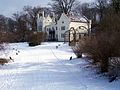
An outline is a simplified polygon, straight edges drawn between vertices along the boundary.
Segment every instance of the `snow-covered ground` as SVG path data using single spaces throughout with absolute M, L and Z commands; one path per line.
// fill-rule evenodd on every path
M 118 80 L 111 83 L 109 83 L 107 78 L 103 77 L 100 77 L 100 75 L 95 73 L 94 69 L 91 68 L 86 60 L 82 59 L 75 59 L 76 57 L 73 53 L 70 47 L 66 44 L 60 42 L 54 43 L 43 43 L 42 45 L 34 47 L 28 47 L 27 43 L 22 43 L 10 44 L 10 46 L 11 54 L 7 56 L 7 57 L 11 56 L 14 60 L 14 62 L 9 63 L 4 66 L 0 66 L 0 90 L 120 90 L 120 81 Z M 71 55 L 74 58 L 70 61 L 69 59 Z M 58 49 L 56 49 L 56 46 L 59 45 Z M 18 53 L 18 55 L 15 54 Z

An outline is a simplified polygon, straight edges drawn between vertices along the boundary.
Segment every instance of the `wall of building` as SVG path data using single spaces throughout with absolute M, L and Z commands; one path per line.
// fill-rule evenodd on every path
M 45 27 L 51 24 L 52 23 L 52 19 L 49 15 L 46 17 L 44 16 L 44 12 L 40 12 L 39 14 L 38 12 L 37 19 L 37 31 L 43 31 L 44 32 L 45 31 Z
M 41 18 L 40 15 L 37 22 L 38 22 L 38 29 L 42 24 L 42 30 L 43 32 L 47 32 L 48 36 L 48 39 L 50 39 L 50 34 L 49 36 L 50 32 L 49 34 L 50 31 L 55 31 L 55 39 L 59 41 L 64 41 L 64 35 L 66 31 L 70 30 L 71 27 L 75 28 L 73 29 L 78 29 L 76 30 L 80 32 L 78 33 L 88 33 L 88 28 L 91 28 L 91 21 L 89 25 L 87 22 L 75 21 L 71 21 L 69 17 L 65 14 L 63 13 L 60 18 L 56 23 L 53 19 L 54 18 L 49 17 L 51 16 L 44 17 L 44 12 Z M 73 38 L 72 36 L 71 38 Z M 84 27 L 81 27 L 82 26 Z M 82 28 L 79 28 L 80 27 Z
M 45 30 L 49 36 L 48 35 L 48 39 L 50 39 L 50 38 L 49 35 L 50 37 L 49 33 L 50 35 L 50 31 L 55 31 L 55 40 L 59 39 L 58 38 L 58 31 L 57 26 L 55 22 L 51 23 L 50 25 L 46 26 L 46 30 Z
M 58 20 L 57 24 L 58 30 L 58 41 L 64 41 L 64 33 L 69 30 L 69 26 L 70 22 L 69 18 L 63 13 L 61 16 L 62 17 Z M 65 27 L 64 30 L 63 29 L 62 31 L 63 27 Z
M 44 16 L 43 23 L 43 31 L 45 31 L 45 27 L 49 25 L 51 25 L 52 21 L 52 18 L 49 16 L 45 17 Z
M 87 34 L 88 34 L 89 30 L 88 32 L 90 26 L 91 25 L 86 22 L 71 22 L 70 24 L 70 28 L 73 27 L 74 27 L 74 28 L 76 31 L 76 40 L 78 41 L 80 38 L 81 37 Z M 70 37 L 70 41 L 74 40 L 73 39 L 73 34 L 71 34 Z
M 88 24 L 83 22 L 72 22 L 71 21 L 70 26 L 69 28 L 74 27 L 74 29 L 78 29 L 81 25 L 82 26 L 88 29 Z

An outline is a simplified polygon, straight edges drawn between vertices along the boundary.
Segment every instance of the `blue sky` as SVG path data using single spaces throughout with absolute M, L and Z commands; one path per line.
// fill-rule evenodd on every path
M 52 1 L 50 0 L 0 0 L 0 14 L 2 14 L 6 16 L 11 16 L 14 12 L 21 11 L 22 11 L 23 6 L 27 5 L 34 6 L 47 6 L 48 3 Z M 81 1 L 93 1 L 91 0 L 78 0 Z

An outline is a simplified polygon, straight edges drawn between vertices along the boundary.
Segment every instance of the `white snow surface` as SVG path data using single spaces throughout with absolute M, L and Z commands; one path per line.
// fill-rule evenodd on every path
M 10 54 L 6 56 L 8 57 L 11 56 L 14 60 L 14 62 L 12 62 L 3 66 L 0 66 L 0 90 L 120 90 L 120 80 L 117 80 L 111 83 L 108 82 L 108 78 L 105 77 L 98 74 L 96 74 L 95 69 L 91 67 L 85 58 L 77 59 L 76 58 L 76 57 L 72 51 L 72 49 L 66 44 L 61 43 L 63 42 L 46 42 L 41 45 L 33 47 L 29 47 L 27 43 L 14 43 L 9 45 L 10 50 L 9 48 Z M 72 56 L 74 58 L 71 60 L 68 59 Z M 56 46 L 58 46 L 58 49 L 56 49 Z M 18 53 L 18 55 L 15 54 Z

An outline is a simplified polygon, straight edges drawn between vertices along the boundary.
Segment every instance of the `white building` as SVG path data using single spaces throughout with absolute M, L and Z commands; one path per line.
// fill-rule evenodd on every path
M 45 31 L 45 27 L 49 25 L 52 25 L 50 24 L 54 21 L 53 20 L 49 15 L 46 17 L 44 11 L 43 12 L 39 12 L 37 15 L 37 31 L 43 31 L 44 32 Z
M 71 28 L 75 28 L 73 29 L 80 33 L 86 34 L 87 32 L 87 35 L 90 31 L 91 25 L 91 21 L 87 19 L 86 18 L 81 16 L 68 15 L 67 16 L 64 12 L 59 19 L 60 20 L 55 21 L 55 20 L 54 16 L 52 19 L 49 15 L 46 17 L 44 16 L 44 12 L 40 13 L 38 15 L 38 21 L 37 19 L 38 27 L 38 31 L 42 31 L 47 32 L 48 36 L 48 40 L 51 40 L 49 39 L 53 40 L 64 41 L 65 35 L 65 33 L 71 29 Z

